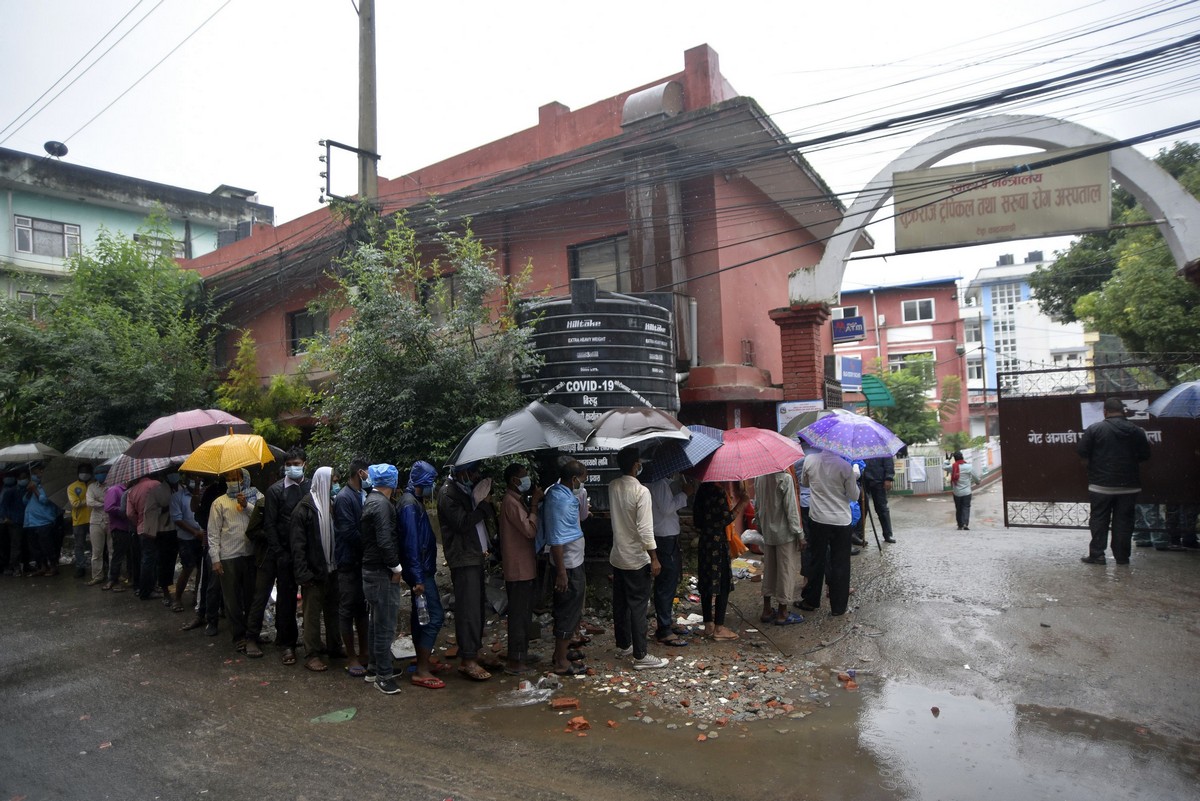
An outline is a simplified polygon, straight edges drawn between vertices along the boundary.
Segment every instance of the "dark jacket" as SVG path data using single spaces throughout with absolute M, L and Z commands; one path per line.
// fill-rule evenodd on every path
M 401 497 L 397 510 L 397 517 L 404 557 L 404 579 L 409 585 L 424 584 L 433 581 L 436 572 L 437 542 L 428 515 L 421 501 L 410 491 L 406 491 Z
M 335 540 L 335 558 L 339 568 L 360 566 L 362 561 L 362 547 L 360 526 L 363 510 L 363 501 L 359 491 L 348 485 L 341 488 L 333 503 L 334 532 Z
M 326 561 L 320 538 L 319 517 L 310 493 L 300 501 L 292 512 L 290 522 L 290 548 L 296 582 L 301 585 L 311 582 L 325 582 L 334 568 Z
M 894 458 L 890 457 L 872 458 L 865 461 L 866 466 L 861 476 L 865 484 L 880 484 L 886 481 L 894 481 Z
M 396 516 L 390 500 L 376 490 L 371 490 L 364 505 L 360 527 L 363 552 L 362 566 L 364 570 L 388 570 L 401 563 L 401 548 L 396 523 Z
M 437 508 L 445 560 L 449 568 L 483 566 L 483 552 L 476 527 L 491 511 L 491 504 L 485 501 L 475 508 L 472 496 L 456 482 L 450 480 L 444 483 L 437 500 Z
M 1122 417 L 1109 417 L 1088 427 L 1077 449 L 1080 456 L 1087 461 L 1087 479 L 1089 484 L 1105 487 L 1120 487 L 1135 488 L 1140 486 L 1139 463 L 1148 459 L 1151 454 L 1148 438 L 1143 430 Z
M 282 556 L 290 559 L 290 517 L 295 507 L 311 491 L 311 484 L 309 480 L 284 488 L 285 479 L 281 479 L 269 487 L 265 494 L 265 503 L 263 524 L 270 555 Z

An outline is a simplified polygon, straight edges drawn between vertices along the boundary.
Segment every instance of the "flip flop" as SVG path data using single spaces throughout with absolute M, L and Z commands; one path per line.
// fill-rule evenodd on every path
M 587 668 L 581 664 L 571 663 L 570 667 L 566 669 L 560 669 L 556 668 L 553 670 L 554 674 L 561 676 L 574 676 L 586 674 Z
M 657 643 L 666 647 L 684 647 L 688 645 L 688 641 L 677 636 L 673 636 L 669 638 L 657 639 Z
M 314 657 L 305 661 L 304 667 L 308 670 L 314 672 L 324 672 L 328 670 L 328 666 L 318 658 Z
M 671 633 L 682 636 L 688 636 L 693 634 L 693 630 L 687 626 L 677 624 L 671 626 Z
M 346 667 L 345 669 L 349 676 L 356 678 L 360 678 L 365 676 L 367 672 L 366 668 L 360 665 Z
M 414 676 L 409 680 L 413 685 L 429 689 L 441 689 L 445 687 L 445 681 L 435 677 L 422 678 Z
M 460 666 L 457 671 L 462 675 L 474 681 L 485 681 L 491 678 L 491 673 L 481 667 L 469 668 L 465 666 Z
M 774 624 L 778 626 L 792 625 L 804 622 L 804 617 L 793 613 L 789 613 L 787 617 L 783 620 L 775 619 Z

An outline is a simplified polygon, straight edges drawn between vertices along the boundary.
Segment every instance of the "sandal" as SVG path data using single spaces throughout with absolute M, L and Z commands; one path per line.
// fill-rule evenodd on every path
M 804 622 L 804 617 L 793 613 L 789 612 L 786 618 L 782 619 L 776 619 L 774 624 L 778 626 L 783 626 L 796 624 Z
M 295 650 L 291 648 L 285 648 L 282 657 L 282 665 L 295 665 L 297 660 Z
M 304 668 L 313 672 L 323 672 L 327 671 L 328 667 L 319 657 L 312 657 L 305 661 Z
M 414 676 L 409 680 L 413 685 L 429 689 L 440 689 L 445 687 L 445 682 L 438 678 L 434 677 L 422 678 Z
M 347 666 L 345 669 L 349 676 L 356 678 L 361 678 L 367 675 L 367 669 L 361 665 Z
M 553 673 L 560 676 L 574 676 L 586 674 L 587 669 L 584 665 L 573 663 L 571 663 L 569 668 L 564 669 L 554 668 Z
M 460 666 L 457 671 L 462 675 L 474 681 L 486 681 L 492 677 L 490 673 L 480 666 L 466 667 L 468 666 Z
M 665 638 L 658 638 L 657 643 L 666 647 L 684 647 L 688 645 L 688 641 L 676 636 Z
M 682 636 L 690 636 L 694 631 L 689 627 L 684 625 L 677 624 L 671 626 L 671 633 Z
M 183 613 L 184 609 L 183 605 L 177 602 L 171 606 L 171 611 L 175 613 Z
M 580 648 L 592 642 L 592 638 L 589 636 L 581 636 L 570 641 L 569 647 L 574 648 Z

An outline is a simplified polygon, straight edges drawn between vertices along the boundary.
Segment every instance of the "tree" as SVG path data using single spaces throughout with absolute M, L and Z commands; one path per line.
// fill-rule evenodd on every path
M 435 212 L 436 224 L 421 238 L 401 214 L 387 221 L 365 218 L 360 207 L 349 212 L 359 232 L 358 240 L 336 264 L 336 288 L 314 304 L 333 318 L 347 309 L 352 312 L 330 337 L 309 346 L 312 370 L 328 371 L 331 377 L 315 398 L 319 421 L 313 448 L 325 462 L 343 463 L 358 453 L 403 467 L 420 458 L 442 464 L 463 436 L 482 421 L 508 413 L 523 404 L 515 379 L 537 367 L 530 329 L 518 326 L 515 316 L 517 298 L 529 270 L 516 280 L 500 276 L 492 264 L 492 254 L 467 227 L 456 232 Z
M 286 448 L 299 441 L 301 432 L 298 427 L 280 422 L 280 415 L 305 405 L 308 394 L 303 378 L 281 375 L 274 376 L 265 388 L 259 375 L 256 342 L 249 331 L 244 331 L 237 344 L 237 353 L 226 380 L 215 389 L 219 408 L 241 417 L 250 423 L 254 432 L 272 444 Z
M 1059 254 L 1052 265 L 1040 269 L 1029 279 L 1041 308 L 1061 322 L 1082 321 L 1095 330 L 1119 335 L 1127 349 L 1160 363 L 1159 373 L 1173 379 L 1178 355 L 1200 352 L 1200 292 L 1176 273 L 1174 262 L 1156 226 L 1141 226 L 1085 235 Z M 1161 150 L 1154 160 L 1194 196 L 1200 197 L 1200 144 L 1176 143 L 1172 148 Z M 1114 192 L 1114 221 L 1126 224 L 1148 222 L 1146 211 L 1123 190 Z
M 0 421 L 6 435 L 19 439 L 37 439 L 63 449 L 81 438 L 106 433 L 134 435 L 155 417 L 209 403 L 213 381 L 209 339 L 205 334 L 216 318 L 205 306 L 197 275 L 181 269 L 161 243 L 173 240 L 166 218 L 155 214 L 140 228 L 137 240 L 102 228 L 95 244 L 68 260 L 70 280 L 65 283 L 62 298 L 52 299 L 41 286 L 32 314 L 28 303 L 0 301 Z
M 872 410 L 873 416 L 892 431 L 905 443 L 911 445 L 937 440 L 941 431 L 938 413 L 928 406 L 928 392 L 936 386 L 936 379 L 933 360 L 928 356 L 912 356 L 905 359 L 903 368 L 895 371 L 884 371 L 880 362 L 876 365 L 879 376 L 895 399 L 895 407 L 881 407 Z

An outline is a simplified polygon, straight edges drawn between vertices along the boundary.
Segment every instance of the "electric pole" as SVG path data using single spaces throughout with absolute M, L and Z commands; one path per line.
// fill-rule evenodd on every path
M 374 206 L 378 197 L 377 140 L 376 58 L 375 35 L 375 0 L 359 0 L 359 132 L 358 137 L 359 197 Z

